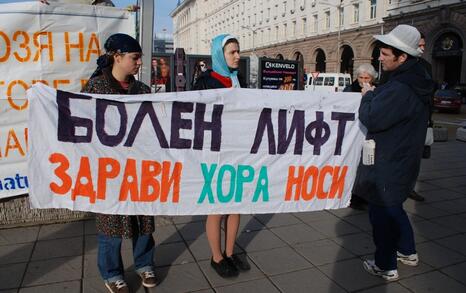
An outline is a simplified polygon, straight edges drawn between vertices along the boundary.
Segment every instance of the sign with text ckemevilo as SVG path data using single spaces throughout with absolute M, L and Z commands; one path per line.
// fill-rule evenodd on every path
M 240 89 L 226 89 L 145 95 L 119 96 L 79 94 L 55 90 L 38 83 L 28 91 L 30 106 L 30 150 L 28 162 L 31 205 L 36 208 L 62 208 L 111 214 L 184 215 L 229 213 L 263 213 L 292 212 L 340 208 L 348 205 L 364 136 L 358 117 L 360 94 Z
M 121 9 L 98 6 L 65 4 L 61 5 L 53 4 L 47 5 L 36 2 L 0 4 L 0 179 L 0 198 L 4 198 L 27 193 L 29 184 L 27 175 L 26 160 L 28 149 L 28 127 L 27 114 L 29 103 L 25 96 L 27 90 L 31 85 L 40 82 L 56 88 L 78 92 L 96 68 L 96 60 L 102 51 L 105 40 L 112 34 L 119 32 L 134 35 L 134 17 L 128 12 Z

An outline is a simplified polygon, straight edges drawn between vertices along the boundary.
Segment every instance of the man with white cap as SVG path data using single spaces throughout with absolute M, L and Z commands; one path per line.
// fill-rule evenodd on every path
M 362 97 L 359 113 L 359 119 L 368 129 L 366 139 L 375 141 L 374 163 L 359 164 L 354 191 L 369 202 L 369 215 L 373 230 L 373 239 L 376 247 L 375 260 L 364 260 L 364 268 L 370 273 L 391 281 L 398 279 L 397 260 L 406 265 L 416 266 L 419 260 L 416 252 L 412 227 L 402 204 L 413 189 L 419 170 L 429 116 L 429 101 L 432 92 L 433 82 L 417 58 L 420 54 L 418 47 L 420 34 L 416 28 L 408 25 L 398 25 L 388 34 L 374 36 L 380 48 L 380 61 L 384 71 L 390 72 L 387 82 L 376 88 L 365 85 L 362 90 Z

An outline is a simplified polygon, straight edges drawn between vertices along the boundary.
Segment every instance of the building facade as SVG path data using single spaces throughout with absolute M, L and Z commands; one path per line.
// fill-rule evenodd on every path
M 466 3 L 456 0 L 439 0 L 433 1 L 411 0 L 257 0 L 185 0 L 171 13 L 174 24 L 174 47 L 183 47 L 188 54 L 209 54 L 210 39 L 221 33 L 229 33 L 238 37 L 243 54 L 254 54 L 275 58 L 302 60 L 306 72 L 345 72 L 352 73 L 359 64 L 371 63 L 378 67 L 378 52 L 373 35 L 387 32 L 398 24 L 404 23 L 416 26 L 426 35 L 428 46 L 424 57 L 433 63 L 435 79 L 441 80 L 450 73 L 445 73 L 452 63 L 460 64 L 458 81 L 465 82 L 465 77 L 463 73 L 465 59 L 463 55 L 462 45 L 465 36 L 464 11 Z M 442 56 L 434 48 L 438 38 L 449 31 L 455 36 L 453 42 L 461 47 L 453 52 L 457 59 Z M 457 61 L 461 54 L 461 62 Z

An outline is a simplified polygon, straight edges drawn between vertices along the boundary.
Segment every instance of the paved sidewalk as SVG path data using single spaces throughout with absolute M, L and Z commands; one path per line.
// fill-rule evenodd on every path
M 424 160 L 416 190 L 427 199 L 425 203 L 418 203 L 408 200 L 405 205 L 413 224 L 421 263 L 415 268 L 399 265 L 400 281 L 389 284 L 363 271 L 361 259 L 369 257 L 374 250 L 367 213 L 350 209 L 307 213 L 242 216 L 241 232 L 237 242 L 237 252 L 247 251 L 252 270 L 232 280 L 218 278 L 209 265 L 210 254 L 204 230 L 204 216 L 188 217 L 158 218 L 158 228 L 155 234 L 157 246 L 155 259 L 159 286 L 146 292 L 223 292 L 292 292 L 332 292 L 398 293 L 415 292 L 466 293 L 466 144 L 454 141 L 434 144 L 431 160 Z M 96 267 L 96 234 L 94 221 L 81 221 L 72 223 L 0 230 L 0 292 L 107 292 Z M 123 250 L 123 259 L 127 271 L 126 278 L 133 292 L 145 292 L 132 268 L 131 244 L 126 240 Z

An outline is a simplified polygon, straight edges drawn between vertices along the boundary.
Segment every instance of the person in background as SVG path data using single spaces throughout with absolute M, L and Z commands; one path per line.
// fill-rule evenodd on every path
M 132 238 L 134 266 L 142 281 L 143 286 L 149 288 L 156 286 L 153 261 L 155 243 L 152 235 L 155 225 L 153 216 L 136 216 L 96 214 L 96 223 L 98 235 L 98 250 L 97 261 L 99 270 L 107 288 L 111 292 L 130 292 L 124 278 L 124 269 L 121 254 L 121 247 L 123 238 Z M 106 53 L 98 58 L 98 67 L 82 90 L 85 93 L 130 95 L 150 93 L 150 88 L 143 83 L 136 80 L 133 75 L 137 74 L 141 65 L 142 50 L 138 42 L 129 35 L 119 33 L 111 36 L 107 39 L 104 45 Z
M 366 271 L 387 281 L 394 281 L 398 279 L 397 261 L 409 266 L 418 266 L 419 258 L 416 250 L 413 230 L 409 219 L 403 207 L 403 203 L 413 189 L 419 172 L 429 117 L 429 105 L 434 84 L 417 58 L 420 54 L 418 47 L 421 33 L 415 28 L 408 25 L 398 25 L 388 34 L 374 36 L 380 49 L 380 61 L 384 70 L 390 73 L 387 82 L 375 88 L 366 84 L 362 89 L 362 98 L 359 110 L 359 120 L 367 129 L 366 140 L 372 140 L 374 163 L 359 162 L 355 183 L 354 192 L 369 202 L 369 218 L 372 226 L 375 249 L 374 259 L 368 259 L 363 262 L 363 266 Z
M 425 69 L 428 75 L 432 78 L 432 66 L 428 61 L 421 57 L 419 57 L 419 62 Z M 413 200 L 421 202 L 426 200 L 423 196 L 419 194 L 413 189 L 409 195 L 408 197 Z M 424 55 L 426 45 L 425 38 L 424 34 L 421 33 L 421 37 L 419 43 L 419 47 L 418 49 L 421 55 L 420 56 Z M 433 114 L 433 100 L 430 101 L 430 115 L 429 122 L 427 127 L 433 127 L 432 112 Z M 429 158 L 430 156 L 430 146 L 424 146 L 423 157 L 424 158 Z M 435 89 L 432 93 L 432 99 L 434 95 Z
M 191 88 L 193 88 L 201 74 L 207 71 L 208 67 L 207 68 L 207 63 L 203 60 L 199 60 L 196 64 L 194 68 L 192 81 L 191 84 Z
M 360 65 L 356 70 L 355 74 L 357 78 L 352 84 L 347 86 L 344 90 L 344 92 L 361 92 L 361 91 L 365 84 L 367 84 L 372 87 L 377 77 L 377 73 L 374 68 L 371 64 L 366 63 Z M 362 198 L 356 194 L 353 193 L 351 199 L 350 207 L 357 210 L 365 210 L 366 208 L 367 201 Z
M 226 278 L 238 276 L 240 270 L 245 271 L 249 270 L 250 266 L 245 259 L 233 253 L 240 222 L 240 218 L 239 214 L 230 214 L 226 215 L 207 215 L 206 230 L 209 245 L 212 253 L 211 266 L 221 277 Z M 231 35 L 223 34 L 216 36 L 212 41 L 211 51 L 213 71 L 210 69 L 202 73 L 195 84 L 193 90 L 202 90 L 224 88 L 238 88 L 242 87 L 238 75 L 240 56 L 239 41 Z M 225 241 L 225 250 L 222 254 L 221 245 L 221 226 L 222 218 L 224 219 Z

